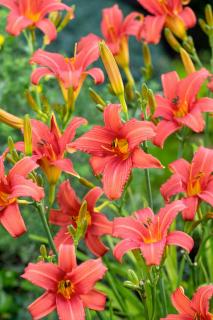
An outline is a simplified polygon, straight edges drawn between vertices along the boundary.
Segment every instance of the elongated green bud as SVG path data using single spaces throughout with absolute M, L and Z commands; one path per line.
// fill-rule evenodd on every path
M 25 115 L 24 120 L 24 143 L 25 151 L 25 155 L 29 155 L 28 156 L 32 155 L 32 130 L 31 123 L 29 115 Z

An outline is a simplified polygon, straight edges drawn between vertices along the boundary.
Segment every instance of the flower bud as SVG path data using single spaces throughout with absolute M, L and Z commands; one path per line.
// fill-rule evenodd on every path
M 174 35 L 183 40 L 187 37 L 185 24 L 184 23 L 182 19 L 178 16 L 177 15 L 175 16 L 167 16 L 166 21 L 166 27 L 168 27 L 174 34 Z
M 171 47 L 171 48 L 177 52 L 179 52 L 181 47 L 180 43 L 178 41 L 173 34 L 169 28 L 165 28 L 164 33 L 166 39 L 168 43 Z
M 25 155 L 29 155 L 28 156 L 32 155 L 32 130 L 31 123 L 29 115 L 26 115 L 24 118 L 24 141 Z
M 185 69 L 187 74 L 190 74 L 196 71 L 195 67 L 188 53 L 182 48 L 180 50 L 180 55 Z
M 75 7 L 74 4 L 71 8 L 71 10 L 67 12 L 65 16 L 62 20 L 57 29 L 57 32 L 61 32 L 68 24 L 72 19 L 74 19 L 75 16 L 74 15 Z
M 89 93 L 91 98 L 95 103 L 104 107 L 106 106 L 106 103 L 102 98 L 96 91 L 91 88 L 89 88 Z
M 210 27 L 213 27 L 213 15 L 212 6 L 209 4 L 208 3 L 205 7 L 205 16 L 207 23 Z
M 5 37 L 1 34 L 0 35 L 0 50 L 3 46 L 5 41 Z
M 157 103 L 156 105 L 156 102 L 155 97 L 153 92 L 150 88 L 148 91 L 148 103 L 150 110 L 151 115 L 153 115 L 155 111 Z
M 0 109 L 0 122 L 2 122 L 14 128 L 21 129 L 22 127 L 23 129 L 24 123 L 22 119 L 17 117 L 16 116 L 9 113 L 2 109 Z

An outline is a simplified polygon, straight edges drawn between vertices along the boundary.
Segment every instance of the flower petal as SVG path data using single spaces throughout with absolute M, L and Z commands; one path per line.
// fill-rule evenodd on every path
M 117 260 L 121 263 L 122 262 L 122 258 L 125 253 L 131 250 L 138 249 L 140 248 L 140 242 L 135 241 L 130 239 L 125 239 L 121 241 L 114 247 L 113 254 Z
M 71 244 L 69 245 L 65 244 L 61 244 L 59 248 L 59 262 L 58 264 L 61 269 L 65 272 L 67 273 L 73 271 L 71 270 L 77 266 L 75 251 L 75 246 Z
M 184 204 L 187 208 L 186 209 L 182 211 L 182 215 L 184 220 L 193 220 L 195 216 L 197 210 L 198 204 L 198 197 L 190 197 L 186 198 L 183 198 L 182 200 Z
M 190 169 L 190 165 L 189 162 L 184 159 L 179 159 L 169 164 L 169 168 L 172 172 L 176 173 L 180 176 L 182 181 L 186 184 L 188 181 Z
M 166 237 L 160 241 L 152 243 L 141 243 L 140 246 L 141 251 L 146 263 L 146 265 L 150 266 L 151 265 L 160 265 L 161 260 L 163 255 L 166 243 Z
M 136 241 L 142 241 L 142 237 L 143 229 L 140 222 L 135 219 L 136 218 L 131 217 L 127 217 L 123 218 L 124 217 L 120 218 L 115 218 L 113 222 L 113 235 L 114 237 L 118 237 L 124 239 L 128 239 L 126 238 Z
M 174 122 L 170 121 L 167 121 L 161 120 L 157 126 L 156 131 L 156 135 L 154 139 L 154 144 L 163 148 L 164 143 L 168 136 L 169 136 L 180 129 L 180 126 Z
M 99 236 L 93 235 L 88 229 L 88 231 L 85 238 L 85 242 L 88 248 L 94 255 L 98 257 L 102 257 L 108 250 L 108 246 L 107 248 L 101 240 L 100 240 Z
M 24 157 L 24 158 L 18 161 L 13 167 L 10 171 L 8 175 L 9 179 L 12 179 L 15 175 L 24 176 L 22 177 L 27 177 L 27 175 L 35 169 L 39 167 L 38 166 L 34 160 L 33 160 L 29 157 Z
M 164 96 L 171 101 L 173 99 L 177 96 L 177 91 L 176 93 L 177 87 L 177 85 L 179 81 L 180 80 L 178 75 L 176 71 L 172 71 L 162 75 L 161 78 L 162 83 L 163 87 Z
M 212 98 L 204 97 L 205 98 L 198 99 L 195 104 L 195 107 L 200 109 L 202 113 L 203 112 L 213 112 L 213 100 Z
M 48 19 L 42 19 L 36 23 L 36 27 L 42 31 L 44 33 L 48 40 L 48 43 L 56 39 L 57 35 L 57 33 L 55 25 Z
M 193 239 L 189 235 L 184 232 L 180 231 L 172 231 L 174 232 L 170 232 L 167 237 L 167 245 L 174 245 L 179 246 L 184 249 L 189 253 L 192 249 L 194 245 L 194 243 Z
M 61 227 L 61 228 L 58 232 L 54 238 L 54 242 L 57 249 L 59 249 L 59 248 L 61 244 L 65 244 L 69 245 L 73 244 L 73 240 L 71 236 L 68 231 L 67 227 Z
M 181 179 L 181 177 L 177 174 L 173 174 L 165 183 L 161 185 L 160 190 L 160 191 L 166 202 L 168 202 L 172 196 L 178 193 L 183 192 L 185 191 L 185 187 L 184 189 Z
M 55 292 L 57 289 L 58 282 L 63 278 L 64 274 L 64 272 L 56 265 L 52 263 L 49 263 L 40 262 L 36 263 L 29 263 L 29 265 L 25 268 L 25 272 L 24 273 L 21 277 L 42 288 L 48 290 Z
M 43 188 L 38 186 L 36 183 L 32 182 L 32 180 L 26 179 L 22 176 L 18 175 L 15 175 L 11 180 L 12 184 L 11 195 L 10 193 L 10 198 L 27 197 L 31 197 L 36 201 L 40 201 L 43 197 L 44 199 L 44 190 Z
M 212 162 L 213 156 L 213 150 L 208 148 L 200 147 L 196 152 L 192 161 L 191 174 L 192 177 L 194 177 L 201 172 L 207 174 L 211 174 L 213 170 L 213 160 Z
M 17 203 L 13 203 L 5 208 L 4 210 L 0 212 L 0 222 L 2 225 L 9 233 L 12 237 L 16 237 L 20 236 L 27 231 L 25 224 L 18 207 Z
M 43 17 L 44 16 L 49 13 L 52 12 L 56 11 L 65 10 L 69 12 L 73 11 L 73 8 L 70 7 L 62 3 L 58 2 L 58 0 L 48 0 L 50 1 L 45 1 L 45 4 L 44 2 L 40 13 Z
M 112 234 L 112 222 L 108 220 L 108 219 L 104 214 L 100 213 L 98 213 L 94 212 L 92 215 L 92 224 L 89 229 L 89 233 L 90 232 L 95 235 L 100 236 L 106 234 Z
M 59 319 L 64 320 L 85 320 L 85 314 L 82 300 L 80 298 L 78 295 L 74 295 L 71 299 L 65 299 L 62 295 L 58 294 L 56 297 L 56 301 L 57 311 L 59 318 Z
M 62 136 L 61 137 L 59 142 L 61 151 L 63 152 L 66 148 L 66 145 L 72 141 L 73 140 L 76 133 L 76 131 L 81 125 L 85 125 L 87 124 L 87 120 L 81 117 L 74 117 L 69 124 L 65 130 Z
M 103 190 L 99 187 L 95 187 L 93 188 L 87 193 L 83 199 L 83 201 L 86 200 L 87 204 L 88 211 L 92 214 L 92 213 L 94 210 L 95 205 L 96 203 L 103 193 Z
M 198 108 L 195 108 L 185 116 L 181 118 L 175 118 L 177 122 L 181 125 L 184 125 L 188 127 L 195 132 L 201 132 L 204 130 L 205 124 L 202 114 Z
M 130 156 L 127 160 L 120 159 L 120 158 L 116 156 L 116 157 L 106 164 L 103 174 L 103 188 L 106 195 L 109 199 L 116 199 L 120 198 L 121 195 L 124 187 L 128 179 L 131 172 L 132 166 L 132 161 Z
M 213 285 L 206 285 L 204 286 L 200 286 L 202 287 L 198 288 L 192 299 L 192 307 L 200 314 L 205 318 L 208 319 L 209 303 L 209 301 L 213 295 Z
M 36 320 L 37 320 L 41 319 L 49 314 L 56 309 L 56 298 L 54 293 L 50 292 L 45 292 L 45 293 L 28 306 L 28 309 L 31 314 L 33 319 Z
M 106 297 L 103 293 L 96 290 L 91 290 L 88 294 L 82 295 L 81 296 L 82 302 L 83 300 L 84 307 L 85 307 L 89 308 L 93 310 L 97 310 L 99 311 L 104 310 L 106 301 Z
M 70 278 L 74 285 L 76 289 L 76 293 L 81 294 L 86 294 L 93 289 L 94 286 L 98 280 L 102 279 L 107 269 L 103 264 L 101 258 L 94 260 L 91 259 L 84 262 L 80 265 L 75 268 L 71 274 L 71 278 Z
M 122 127 L 122 124 L 120 116 L 121 106 L 118 104 L 109 104 L 104 110 L 104 121 L 106 128 L 107 128 L 118 133 Z
M 97 175 L 102 174 L 107 163 L 108 161 L 109 163 L 114 156 L 99 157 L 93 156 L 89 159 L 90 165 L 91 165 L 95 175 Z
M 11 11 L 9 15 L 8 15 L 6 31 L 14 36 L 18 36 L 24 29 L 32 25 L 33 23 L 32 21 L 25 17 L 21 15 L 20 15 L 15 11 Z
M 78 177 L 79 176 L 77 172 L 74 170 L 72 162 L 70 159 L 64 158 L 66 159 L 60 159 L 52 162 L 50 163 L 63 171 L 67 173 Z
M 201 192 L 198 196 L 204 201 L 211 205 L 213 208 L 213 178 L 208 184 L 205 190 Z
M 79 211 L 81 204 L 80 200 L 77 196 L 75 191 L 70 184 L 69 180 L 65 180 L 67 181 L 62 182 L 59 188 L 58 194 L 57 197 L 58 202 L 63 213 L 68 215 L 70 217 L 73 215 L 77 215 Z
M 104 75 L 103 71 L 99 68 L 95 67 L 97 68 L 92 68 L 86 71 L 84 71 L 84 74 L 90 75 L 93 79 L 95 84 L 97 85 L 103 83 L 104 81 Z
M 51 209 L 50 211 L 49 222 L 52 224 L 59 226 L 66 226 L 70 224 L 71 224 L 72 220 L 71 221 L 71 216 L 62 212 L 61 210 Z
M 184 291 L 182 287 L 178 287 L 173 293 L 171 297 L 172 303 L 175 308 L 179 313 L 188 315 L 189 316 L 194 317 L 195 313 L 192 309 L 191 306 L 191 302 L 188 297 L 184 294 Z
M 146 16 L 142 20 L 141 25 L 138 31 L 137 39 L 142 40 L 147 43 L 157 44 L 160 42 L 162 30 L 164 26 L 165 22 L 165 16 L 148 16 L 150 15 Z
M 163 167 L 158 159 L 149 154 L 145 153 L 143 150 L 139 149 L 135 149 L 132 155 L 132 159 L 133 167 L 136 168 L 143 168 L 141 169 L 150 168 L 163 168 Z
M 150 1 L 144 0 L 138 0 L 138 1 L 141 5 L 142 6 L 149 12 L 154 15 L 160 15 L 164 14 L 164 11 L 162 7 L 159 2 L 158 2 L 155 0 L 148 0 Z
M 54 76 L 54 73 L 49 69 L 45 67 L 40 67 L 42 68 L 38 68 L 33 71 L 31 75 L 31 81 L 34 85 L 38 85 L 38 84 L 43 77 L 48 75 L 53 76 Z
M 17 3 L 16 5 L 15 1 L 7 0 L 0 0 L 0 4 L 1 6 L 5 6 L 7 8 L 11 10 L 17 10 Z
M 179 13 L 179 15 L 183 20 L 186 27 L 186 28 L 190 28 L 194 27 L 197 21 L 195 13 L 193 11 L 190 7 L 186 7 L 182 10 L 183 11 Z
M 156 95 L 155 97 L 157 105 L 156 108 L 154 115 L 155 118 L 160 117 L 161 117 L 166 120 L 172 120 L 173 116 L 173 114 L 170 100 L 159 95 Z

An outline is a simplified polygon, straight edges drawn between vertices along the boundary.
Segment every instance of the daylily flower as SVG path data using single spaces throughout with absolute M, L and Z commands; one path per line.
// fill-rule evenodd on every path
M 193 27 L 196 23 L 196 17 L 193 11 L 188 7 L 183 8 L 183 1 L 179 0 L 160 0 L 137 0 L 147 11 L 151 13 L 151 16 L 146 17 L 144 21 L 143 20 L 141 24 L 141 28 L 139 31 L 138 37 L 143 39 L 148 42 L 157 43 L 160 41 L 161 34 L 163 27 L 168 27 L 178 37 L 182 39 L 186 38 L 186 30 Z
M 161 76 L 164 94 L 164 98 L 160 95 L 156 95 L 157 106 L 154 115 L 155 118 L 160 117 L 162 118 L 157 127 L 157 132 L 154 143 L 162 147 L 166 138 L 173 133 L 179 130 L 185 125 L 195 132 L 202 132 L 205 126 L 205 123 L 201 112 L 213 112 L 213 99 L 205 97 L 198 99 L 197 95 L 203 82 L 207 79 L 209 72 L 204 68 L 199 71 L 195 72 L 180 80 L 176 72 L 175 71 L 164 74 Z
M 70 225 L 73 225 L 75 229 L 79 219 L 81 218 L 79 214 L 82 205 L 86 200 L 87 206 L 87 214 L 86 212 L 87 227 L 85 235 L 85 242 L 90 251 L 97 256 L 101 256 L 105 254 L 108 249 L 102 242 L 100 239 L 100 236 L 112 233 L 112 224 L 101 212 L 96 212 L 94 207 L 96 203 L 99 198 L 103 193 L 102 189 L 98 187 L 93 188 L 87 193 L 82 201 L 80 201 L 71 185 L 70 185 L 69 181 L 64 181 L 60 186 L 57 199 L 60 206 L 59 210 L 52 209 L 50 213 L 50 223 L 61 226 L 61 228 L 54 240 L 57 248 L 62 243 L 72 243 L 72 238 L 68 231 L 67 227 Z
M 49 13 L 61 10 L 72 11 L 73 9 L 57 0 L 11 0 L 0 0 L 0 5 L 4 6 L 10 10 L 8 17 L 8 19 L 6 31 L 12 35 L 17 36 L 25 29 L 34 27 L 39 29 L 45 34 L 49 41 L 49 42 L 53 40 L 57 37 L 57 33 L 56 28 L 52 22 L 47 18 L 45 18 Z
M 73 119 L 67 127 L 63 135 L 59 130 L 54 114 L 51 119 L 51 124 L 50 128 L 46 125 L 40 121 L 33 119 L 31 120 L 32 128 L 32 141 L 33 155 L 36 156 L 36 160 L 37 164 L 41 167 L 45 174 L 50 185 L 56 184 L 60 176 L 62 171 L 77 176 L 79 175 L 74 171 L 72 163 L 70 159 L 63 157 L 66 151 L 66 147 L 69 142 L 74 138 L 77 128 L 82 125 L 87 123 L 86 119 L 79 117 L 74 117 Z M 18 143 L 16 148 L 23 151 L 23 143 Z
M 172 196 L 181 192 L 185 194 L 182 200 L 187 207 L 183 212 L 183 218 L 186 220 L 193 220 L 198 207 L 200 201 L 204 201 L 213 206 L 213 178 L 212 174 L 213 170 L 213 150 L 202 147 L 201 146 L 195 154 L 191 164 L 184 159 L 179 159 L 170 164 L 169 167 L 173 174 L 169 180 L 161 186 L 161 192 L 165 200 L 169 201 Z
M 22 276 L 23 278 L 40 287 L 46 290 L 45 293 L 32 303 L 28 308 L 34 320 L 40 319 L 57 309 L 59 319 L 64 320 L 85 320 L 85 313 L 84 308 L 88 308 L 99 311 L 104 309 L 106 297 L 103 293 L 93 288 L 98 280 L 102 279 L 107 269 L 102 263 L 101 259 L 92 260 L 92 259 L 85 261 L 81 265 L 77 265 L 75 253 L 75 249 L 73 245 L 61 245 L 59 249 L 59 258 L 58 265 L 51 263 L 42 262 L 34 263 L 30 263 Z
M 194 243 L 192 237 L 181 231 L 176 231 L 168 232 L 169 227 L 177 216 L 178 212 L 182 211 L 185 207 L 181 201 L 176 201 L 160 209 L 159 214 L 154 215 L 153 211 L 149 208 L 142 209 L 134 213 L 134 216 L 122 218 L 115 218 L 113 228 L 113 236 L 124 239 L 115 246 L 113 253 L 117 260 L 121 261 L 123 256 L 127 251 L 139 248 L 147 265 L 160 265 L 163 255 L 167 245 L 176 245 L 181 247 L 190 253 Z
M 169 315 L 165 318 L 161 318 L 161 320 L 177 320 L 175 319 L 184 320 L 193 320 L 197 319 L 204 320 L 209 320 L 213 319 L 213 314 L 209 312 L 209 300 L 212 298 L 213 294 L 213 285 L 205 285 L 198 288 L 193 297 L 191 301 L 184 293 L 184 289 L 181 287 L 177 288 L 175 292 L 171 295 L 172 303 L 173 305 L 178 312 L 180 314 L 176 315 Z
M 104 110 L 104 120 L 105 126 L 95 126 L 89 131 L 68 146 L 68 150 L 77 149 L 92 155 L 90 163 L 96 175 L 103 174 L 103 188 L 106 195 L 111 199 L 116 199 L 120 197 L 122 193 L 125 184 L 128 179 L 133 168 L 162 168 L 161 163 L 154 157 L 146 153 L 140 148 L 140 144 L 145 140 L 152 139 L 155 135 L 154 125 L 150 122 L 133 119 L 125 123 L 122 123 L 119 113 L 121 109 L 119 104 L 110 104 Z
M 61 54 L 48 52 L 41 49 L 37 50 L 34 54 L 31 59 L 31 63 L 35 63 L 41 66 L 33 71 L 31 78 L 32 83 L 36 85 L 38 84 L 41 78 L 47 75 L 54 77 L 58 80 L 60 86 L 64 97 L 67 102 L 69 97 L 68 92 L 69 89 L 73 90 L 74 102 L 77 98 L 79 93 L 85 79 L 89 74 L 94 80 L 95 84 L 101 84 L 104 80 L 104 74 L 100 68 L 92 68 L 88 70 L 88 66 L 97 60 L 99 56 L 97 46 L 93 43 L 78 51 L 74 57 L 70 58 L 65 57 Z
M 38 186 L 31 180 L 27 178 L 28 174 L 39 166 L 30 158 L 26 157 L 17 162 L 9 172 L 6 176 L 5 174 L 4 163 L 3 157 L 0 157 L 0 223 L 9 233 L 13 237 L 17 237 L 21 235 L 26 231 L 26 227 L 23 219 L 19 210 L 18 199 L 20 197 L 32 197 L 36 201 L 40 201 L 44 196 L 44 189 Z
M 209 79 L 208 85 L 207 85 L 209 90 L 213 92 L 213 75 L 211 75 L 210 74 Z
M 140 26 L 140 20 L 142 19 L 142 15 L 137 12 L 133 12 L 128 15 L 124 18 L 121 10 L 117 4 L 109 8 L 103 9 L 102 14 L 101 30 L 105 41 L 107 45 L 110 49 L 114 56 L 118 65 L 122 67 L 126 73 L 129 81 L 134 82 L 129 71 L 129 50 L 128 41 L 130 35 L 135 36 L 138 34 L 138 30 Z M 81 47 L 86 47 L 88 44 L 93 43 L 97 45 L 103 39 L 91 33 L 84 37 L 83 37 L 79 43 Z

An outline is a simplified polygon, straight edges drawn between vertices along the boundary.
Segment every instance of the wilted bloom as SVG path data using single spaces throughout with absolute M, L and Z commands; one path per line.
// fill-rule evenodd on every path
M 85 234 L 85 241 L 87 246 L 93 254 L 97 256 L 101 256 L 107 252 L 107 248 L 100 239 L 100 236 L 112 233 L 112 224 L 102 213 L 96 212 L 94 207 L 97 201 L 103 192 L 101 188 L 97 187 L 94 188 L 89 191 L 81 202 L 77 196 L 74 190 L 70 185 L 69 181 L 64 181 L 60 186 L 58 194 L 58 202 L 60 206 L 59 210 L 52 209 L 50 213 L 50 223 L 60 226 L 62 227 L 54 239 L 57 248 L 63 242 L 69 243 L 73 241 L 67 227 L 72 224 L 75 229 L 80 218 L 80 211 L 82 204 L 86 201 L 87 205 L 87 209 L 86 216 L 87 226 Z
M 145 153 L 140 147 L 141 143 L 146 140 L 151 139 L 155 136 L 154 125 L 150 122 L 133 119 L 123 124 L 119 115 L 121 105 L 111 104 L 104 109 L 104 127 L 99 126 L 95 126 L 89 131 L 68 146 L 71 150 L 76 149 L 92 155 L 90 163 L 96 175 L 103 174 L 103 186 L 105 194 L 111 199 L 115 199 L 119 198 L 128 179 L 133 168 L 162 168 L 160 162 L 155 158 L 149 154 Z
M 98 51 L 96 45 L 91 45 L 78 51 L 75 56 L 71 58 L 67 58 L 60 54 L 48 52 L 41 49 L 36 51 L 31 59 L 31 63 L 37 63 L 40 67 L 34 70 L 32 74 L 31 79 L 32 83 L 36 85 L 38 84 L 41 78 L 47 75 L 55 77 L 58 81 L 65 99 L 67 102 L 68 98 L 68 89 L 73 89 L 74 100 L 76 100 L 85 79 L 89 75 L 93 78 L 95 83 L 98 84 L 102 83 L 104 80 L 104 74 L 100 68 L 92 68 L 87 70 L 88 66 L 94 62 L 98 59 Z
M 172 303 L 174 307 L 178 312 L 178 315 L 169 315 L 165 318 L 161 318 L 161 320 L 173 320 L 177 319 L 182 320 L 209 320 L 213 319 L 213 314 L 209 312 L 209 300 L 212 298 L 213 294 L 213 285 L 204 285 L 200 287 L 199 286 L 191 301 L 184 293 L 184 289 L 181 287 L 177 288 L 175 292 L 174 291 L 171 297 Z
M 153 211 L 149 208 L 142 209 L 134 213 L 134 216 L 122 218 L 114 218 L 113 235 L 117 237 L 124 239 L 114 247 L 114 256 L 121 262 L 123 256 L 127 251 L 139 248 L 147 265 L 160 265 L 163 255 L 167 245 L 173 245 L 180 246 L 188 252 L 190 252 L 194 243 L 192 237 L 181 231 L 173 231 L 169 232 L 168 230 L 179 212 L 183 210 L 185 207 L 181 201 L 176 201 L 167 205 L 158 212 L 158 214 L 154 215 Z
M 166 138 L 173 133 L 179 130 L 185 125 L 195 132 L 202 132 L 205 126 L 205 123 L 201 112 L 213 112 L 213 99 L 205 97 L 198 99 L 197 95 L 203 82 L 206 80 L 209 74 L 207 70 L 203 68 L 199 71 L 192 73 L 185 78 L 180 80 L 176 72 L 175 71 L 164 74 L 161 76 L 164 94 L 164 98 L 160 95 L 156 95 L 157 106 L 153 117 L 162 117 L 157 127 L 157 132 L 154 143 L 162 147 Z
M 28 307 L 33 319 L 37 320 L 43 318 L 50 313 L 57 309 L 59 319 L 64 320 L 85 320 L 85 313 L 84 308 L 88 308 L 99 311 L 104 309 L 106 298 L 104 294 L 94 288 L 95 285 L 98 280 L 102 279 L 107 269 L 103 264 L 100 259 L 93 260 L 91 259 L 84 262 L 78 266 L 76 262 L 75 249 L 73 245 L 61 245 L 59 251 L 59 256 L 58 265 L 51 263 L 40 262 L 36 263 L 30 263 L 21 277 L 46 290 L 45 293 L 36 300 Z
M 40 201 L 44 197 L 44 193 L 43 188 L 38 186 L 31 180 L 27 178 L 28 174 L 39 166 L 30 158 L 26 157 L 17 162 L 9 172 L 6 176 L 5 174 L 4 163 L 3 157 L 0 157 L 0 222 L 2 225 L 9 233 L 13 237 L 17 237 L 21 235 L 26 231 L 26 227 L 20 212 L 19 210 L 18 199 L 20 197 L 32 197 L 36 201 Z
M 51 124 L 50 128 L 43 123 L 37 120 L 31 120 L 32 128 L 32 145 L 33 153 L 36 157 L 36 161 L 42 169 L 46 176 L 49 183 L 53 185 L 56 184 L 59 178 L 62 171 L 66 172 L 73 175 L 79 175 L 73 170 L 73 165 L 70 159 L 63 157 L 66 151 L 66 147 L 69 142 L 74 138 L 77 128 L 82 125 L 86 124 L 86 120 L 82 118 L 78 117 L 74 117 L 73 119 L 67 127 L 63 134 L 59 131 L 54 114 L 51 119 Z M 19 143 L 17 145 L 17 149 L 23 150 L 23 145 Z
M 57 35 L 57 32 L 54 24 L 47 18 L 45 18 L 50 12 L 62 10 L 71 11 L 73 9 L 57 0 L 0 0 L 0 5 L 4 6 L 10 10 L 8 17 L 7 26 L 6 31 L 14 36 L 18 36 L 24 29 L 29 28 L 35 27 L 41 30 L 45 35 L 48 38 L 49 42 L 55 39 Z
M 187 220 L 192 220 L 194 217 L 198 207 L 200 201 L 204 201 L 213 206 L 213 178 L 212 174 L 213 170 L 213 150 L 202 147 L 201 146 L 195 154 L 191 164 L 184 159 L 179 159 L 170 164 L 169 167 L 173 174 L 169 180 L 161 186 L 161 192 L 165 200 L 169 201 L 172 196 L 181 192 L 184 193 L 183 200 L 184 204 L 188 207 L 183 211 L 183 218 Z
M 137 0 L 152 16 L 147 16 L 141 24 L 141 27 L 139 31 L 138 37 L 148 42 L 154 43 L 158 43 L 160 41 L 161 33 L 163 27 L 168 27 L 178 37 L 182 39 L 186 38 L 186 30 L 193 27 L 196 23 L 196 17 L 193 11 L 188 7 L 183 8 L 182 1 L 180 0 L 171 0 L 169 1 L 165 0 Z

